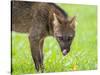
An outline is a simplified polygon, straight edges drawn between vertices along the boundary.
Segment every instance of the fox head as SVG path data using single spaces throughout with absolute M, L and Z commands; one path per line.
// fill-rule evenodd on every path
M 76 17 L 75 16 L 69 19 L 69 18 L 65 21 L 66 20 L 61 20 L 60 17 L 59 19 L 55 13 L 53 15 L 54 19 L 53 22 L 53 26 L 54 38 L 55 36 L 61 48 L 61 51 L 64 56 L 70 51 L 70 47 L 72 43 L 73 39 L 75 35 L 75 27 Z

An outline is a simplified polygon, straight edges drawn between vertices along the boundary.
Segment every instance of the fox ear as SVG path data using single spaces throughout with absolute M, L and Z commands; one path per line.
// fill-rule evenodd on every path
M 60 24 L 58 24 L 59 22 L 55 13 L 53 13 L 53 24 L 56 26 Z
M 59 23 L 57 15 L 54 13 L 53 14 L 53 28 L 54 36 L 56 34 L 60 34 L 58 33 L 60 29 L 60 23 Z
M 69 24 L 70 22 L 70 28 L 71 26 L 74 30 L 76 26 L 76 16 L 74 16 L 70 19 Z

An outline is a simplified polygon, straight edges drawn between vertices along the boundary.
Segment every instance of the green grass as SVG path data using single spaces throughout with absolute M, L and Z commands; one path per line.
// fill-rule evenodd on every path
M 76 35 L 73 42 L 71 46 L 71 49 L 67 56 L 63 56 L 60 50 L 60 48 L 56 40 L 52 37 L 48 37 L 45 39 L 44 48 L 44 59 L 45 71 L 46 73 L 51 72 L 63 72 L 79 70 L 92 70 L 97 69 L 97 24 L 97 19 L 96 12 L 97 14 L 96 6 L 86 5 L 77 5 L 63 4 L 59 4 L 59 6 L 65 10 L 71 16 L 77 15 L 77 21 L 78 23 L 76 29 Z M 30 49 L 29 41 L 27 35 L 28 34 L 23 34 L 12 32 L 12 67 L 13 71 L 12 74 L 17 75 L 15 74 L 32 73 L 36 73 L 36 71 L 34 67 L 34 65 L 31 54 Z

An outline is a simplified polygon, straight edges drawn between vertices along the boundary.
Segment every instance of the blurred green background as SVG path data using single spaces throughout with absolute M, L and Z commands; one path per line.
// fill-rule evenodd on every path
M 45 40 L 44 47 L 44 61 L 45 71 L 46 73 L 51 72 L 65 72 L 69 71 L 86 70 L 92 70 L 97 69 L 97 7 L 92 5 L 84 5 L 66 4 L 58 4 L 61 8 L 65 10 L 69 15 L 70 16 L 74 16 L 74 14 L 77 18 L 77 23 L 78 23 L 76 27 L 76 35 L 73 42 L 71 46 L 71 49 L 67 56 L 63 56 L 61 52 L 60 48 L 55 38 L 51 37 L 51 36 L 46 38 Z M 24 34 L 13 32 L 12 33 L 12 72 L 13 70 L 12 74 L 16 74 L 31 73 L 36 73 L 36 72 L 32 58 L 30 50 L 30 47 L 28 38 L 28 34 Z

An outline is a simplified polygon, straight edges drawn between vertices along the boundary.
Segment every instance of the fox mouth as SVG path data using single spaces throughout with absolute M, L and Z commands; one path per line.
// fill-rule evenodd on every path
M 67 49 L 63 49 L 62 53 L 64 56 L 67 55 L 69 51 Z

